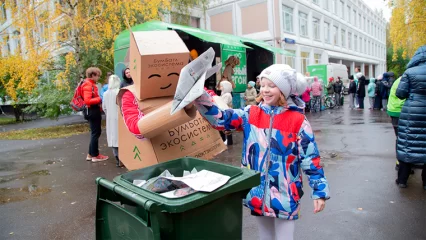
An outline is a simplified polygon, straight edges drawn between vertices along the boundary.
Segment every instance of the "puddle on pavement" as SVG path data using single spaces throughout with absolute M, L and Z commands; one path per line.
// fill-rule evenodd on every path
M 27 172 L 23 172 L 18 174 L 14 174 L 7 176 L 0 177 L 0 184 L 3 183 L 9 182 L 15 180 L 19 180 L 31 177 L 38 176 L 46 176 L 51 174 L 51 172 L 47 170 L 37 170 L 39 171 Z
M 391 123 L 391 120 L 389 119 L 382 119 L 378 118 L 380 119 L 372 119 L 371 118 L 370 123 Z
M 350 122 L 349 125 L 358 125 L 365 124 L 365 122 L 363 121 L 361 122 Z
M 0 188 L 0 205 L 12 202 L 16 202 L 25 200 L 33 197 L 37 197 L 45 194 L 51 192 L 51 189 L 38 186 L 34 184 L 21 188 Z

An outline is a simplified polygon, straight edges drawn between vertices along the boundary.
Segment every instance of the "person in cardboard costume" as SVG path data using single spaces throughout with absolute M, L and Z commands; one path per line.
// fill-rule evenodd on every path
M 212 128 L 198 113 L 195 107 L 188 110 L 182 109 L 170 116 L 173 97 L 175 93 L 181 70 L 188 63 L 189 51 L 184 43 L 175 31 L 144 31 L 131 33 L 129 59 L 130 74 L 134 80 L 134 85 L 122 88 L 117 96 L 117 103 L 119 107 L 119 153 L 120 159 L 129 170 L 137 169 L 162 162 L 186 156 L 191 156 L 208 159 L 226 149 L 217 131 Z

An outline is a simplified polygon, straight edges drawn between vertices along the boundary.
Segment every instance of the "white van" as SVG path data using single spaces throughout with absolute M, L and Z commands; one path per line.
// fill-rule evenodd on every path
M 336 81 L 338 77 L 340 77 L 343 83 L 343 90 L 344 94 L 347 94 L 348 92 L 349 85 L 348 70 L 346 65 L 340 64 L 331 63 L 327 64 L 327 79 L 331 77 L 333 77 Z

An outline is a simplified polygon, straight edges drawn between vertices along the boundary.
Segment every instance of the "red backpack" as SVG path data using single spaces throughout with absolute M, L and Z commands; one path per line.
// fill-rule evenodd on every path
M 84 111 L 82 110 L 86 109 L 86 105 L 84 101 L 83 94 L 83 90 L 82 86 L 85 81 L 86 80 L 82 80 L 78 85 L 75 90 L 75 92 L 70 104 L 73 110 L 77 112 Z M 93 96 L 94 89 L 93 84 L 92 87 L 92 94 Z

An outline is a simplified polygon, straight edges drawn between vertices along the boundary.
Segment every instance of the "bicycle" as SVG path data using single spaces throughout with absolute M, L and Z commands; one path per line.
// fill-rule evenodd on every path
M 335 99 L 335 95 L 334 93 L 332 94 L 323 96 L 323 100 L 325 108 L 328 109 L 333 109 L 336 105 Z

